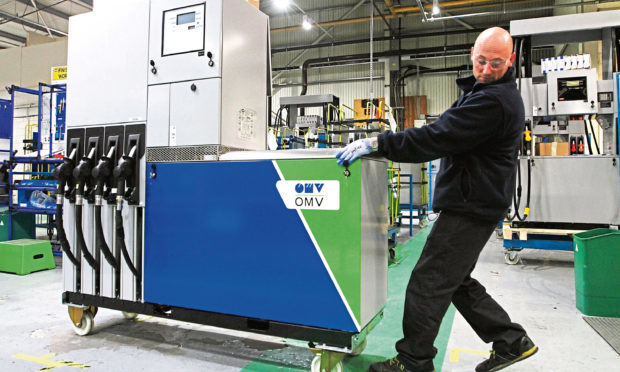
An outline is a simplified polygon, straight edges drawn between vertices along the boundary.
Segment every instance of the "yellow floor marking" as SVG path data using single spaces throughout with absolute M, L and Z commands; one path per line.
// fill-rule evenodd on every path
M 71 367 L 76 368 L 83 369 L 89 368 L 89 366 L 70 361 L 53 361 L 48 358 L 54 357 L 56 353 L 51 353 L 45 355 L 41 357 L 37 357 L 23 354 L 16 354 L 11 357 L 41 364 L 48 366 L 38 370 L 40 371 L 45 371 L 60 367 Z
M 459 362 L 459 357 L 460 353 L 465 353 L 481 355 L 487 355 L 491 354 L 487 351 L 485 351 L 466 349 L 458 349 L 452 348 L 454 349 L 451 349 L 449 358 L 450 362 L 456 363 Z
M 143 318 L 142 317 L 136 320 L 140 322 L 148 320 L 154 317 L 152 316 L 147 316 Z

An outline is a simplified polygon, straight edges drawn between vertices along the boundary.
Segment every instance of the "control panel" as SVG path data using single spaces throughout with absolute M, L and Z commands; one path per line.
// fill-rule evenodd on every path
M 163 29 L 162 56 L 192 52 L 203 51 L 205 46 L 204 22 L 205 20 L 205 3 L 197 5 L 169 10 L 163 12 Z

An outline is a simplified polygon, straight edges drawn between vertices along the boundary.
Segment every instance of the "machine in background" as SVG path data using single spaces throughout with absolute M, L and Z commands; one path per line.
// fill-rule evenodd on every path
M 276 137 L 278 149 L 327 148 L 337 148 L 342 147 L 355 140 L 366 137 L 376 135 L 384 131 L 390 124 L 389 120 L 383 118 L 384 114 L 391 115 L 391 108 L 382 102 L 377 106 L 369 100 L 365 108 L 365 115 L 360 119 L 346 119 L 345 108 L 350 109 L 347 105 L 341 104 L 339 98 L 330 93 L 321 95 L 305 95 L 280 98 L 280 107 L 276 113 L 275 120 L 270 130 Z M 314 112 L 308 114 L 307 109 Z
M 620 226 L 620 186 L 618 150 L 618 50 L 616 46 L 620 28 L 620 11 L 571 15 L 511 22 L 511 33 L 516 39 L 518 70 L 523 73 L 518 79 L 518 87 L 523 97 L 526 118 L 524 138 L 521 151 L 517 190 L 509 223 L 504 224 L 504 246 L 507 250 L 506 261 L 513 264 L 519 262 L 518 251 L 525 248 L 572 250 L 572 233 L 599 227 Z M 532 77 L 531 49 L 534 47 L 594 40 L 602 40 L 602 80 L 597 80 L 597 69 L 571 65 L 572 58 L 564 59 L 542 76 Z
M 362 352 L 367 334 L 380 321 L 387 294 L 387 206 L 386 195 L 387 164 L 381 159 L 366 158 L 343 171 L 334 160 L 335 150 L 247 151 L 267 149 L 268 100 L 271 89 L 268 17 L 243 0 L 194 1 L 188 0 L 97 1 L 94 11 L 70 18 L 68 102 L 66 156 L 54 172 L 59 183 L 57 200 L 58 230 L 63 249 L 64 300 L 77 334 L 89 334 L 98 307 L 121 310 L 129 319 L 141 314 L 304 340 L 317 354 L 311 370 L 338 370 L 345 355 Z M 93 73 L 105 69 L 119 72 L 113 85 L 105 74 Z

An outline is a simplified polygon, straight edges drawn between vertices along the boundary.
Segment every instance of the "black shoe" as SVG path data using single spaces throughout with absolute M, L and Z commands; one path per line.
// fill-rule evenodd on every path
M 374 363 L 369 367 L 368 372 L 394 372 L 392 371 L 399 372 L 434 372 L 434 369 L 430 369 L 420 370 L 419 369 L 413 370 L 406 367 L 398 360 L 398 355 L 392 358 L 381 362 Z
M 518 347 L 514 348 L 515 353 L 510 352 L 506 353 L 500 353 L 493 350 L 491 351 L 491 355 L 489 359 L 477 365 L 476 372 L 487 372 L 498 371 L 511 365 L 517 362 L 525 359 L 531 356 L 537 352 L 538 348 L 526 334 L 519 341 Z

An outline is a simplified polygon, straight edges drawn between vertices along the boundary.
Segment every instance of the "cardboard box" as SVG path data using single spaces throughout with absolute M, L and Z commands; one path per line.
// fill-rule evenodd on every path
M 537 155 L 542 156 L 566 156 L 570 155 L 569 144 L 568 142 L 549 142 L 545 143 L 540 143 L 536 144 L 536 151 Z
M 567 142 L 557 142 L 552 144 L 557 145 L 555 153 L 551 156 L 569 156 L 570 154 L 569 143 Z M 553 150 L 552 148 L 552 152 L 553 154 Z

